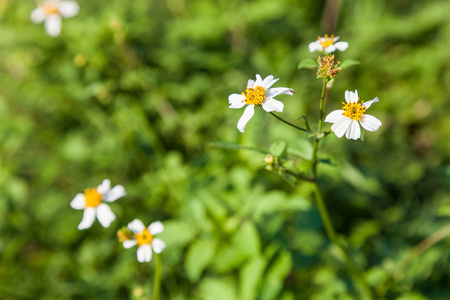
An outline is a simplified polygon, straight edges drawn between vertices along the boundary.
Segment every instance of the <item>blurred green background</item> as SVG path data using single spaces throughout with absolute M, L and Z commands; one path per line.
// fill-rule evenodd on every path
M 209 146 L 211 142 L 223 141 L 267 150 L 274 141 L 284 141 L 307 159 L 312 151 L 306 135 L 279 122 L 263 111 L 258 109 L 242 135 L 235 127 L 243 111 L 228 109 L 227 95 L 244 91 L 247 80 L 258 74 L 280 78 L 276 86 L 294 88 L 296 95 L 278 97 L 285 105 L 284 118 L 302 124 L 296 117 L 306 115 L 317 121 L 321 84 L 312 70 L 296 70 L 299 60 L 318 57 L 308 52 L 307 44 L 326 33 L 338 35 L 350 45 L 348 50 L 337 54 L 338 59 L 357 59 L 361 64 L 341 71 L 330 92 L 327 112 L 341 107 L 345 90 L 358 90 L 361 100 L 381 99 L 369 112 L 384 123 L 378 132 L 366 134 L 364 143 L 328 136 L 321 145 L 320 157 L 330 159 L 334 165 L 319 165 L 325 199 L 337 231 L 348 238 L 349 246 L 379 299 L 450 299 L 450 239 L 443 239 L 401 270 L 400 264 L 415 245 L 450 222 L 450 119 L 446 114 L 450 108 L 450 1 L 371 0 L 359 1 L 229 0 L 79 1 L 80 14 L 63 22 L 61 35 L 53 39 L 46 34 L 42 24 L 33 24 L 28 17 L 37 4 L 33 1 L 0 0 L 0 299 L 150 299 L 154 264 L 139 264 L 136 259 L 136 247 L 126 251 L 116 239 L 116 231 L 136 217 L 147 224 L 160 219 L 166 227 L 160 237 L 168 244 L 163 253 L 162 299 L 283 299 L 361 299 L 350 279 L 342 257 L 325 235 L 308 182 L 291 185 L 263 167 L 264 155 L 249 151 L 236 151 Z M 68 206 L 73 197 L 87 187 L 97 186 L 105 177 L 125 186 L 128 195 L 110 205 L 118 219 L 106 230 L 97 221 L 89 230 L 77 231 L 83 213 Z M 400 268 L 397 280 L 390 278 Z

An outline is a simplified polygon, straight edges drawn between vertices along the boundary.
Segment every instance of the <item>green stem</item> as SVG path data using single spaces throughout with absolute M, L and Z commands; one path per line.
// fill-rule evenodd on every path
M 312 133 L 312 132 L 306 129 L 295 125 L 289 122 L 278 116 L 272 112 L 270 112 L 270 114 L 279 120 L 285 123 L 286 124 L 291 126 L 297 129 L 305 132 Z
M 155 254 L 156 258 L 155 275 L 154 280 L 153 295 L 153 299 L 151 300 L 159 300 L 160 293 L 161 277 L 161 269 L 162 263 L 161 254 Z
M 335 230 L 330 218 L 325 204 L 322 196 L 320 192 L 320 188 L 317 179 L 314 184 L 316 195 L 316 200 L 318 209 L 326 231 L 327 235 L 332 242 L 341 250 L 344 255 L 346 264 L 351 277 L 357 285 L 361 292 L 364 298 L 361 299 L 374 299 L 370 288 L 368 284 L 364 279 L 364 275 L 353 260 L 350 255 L 347 248 L 342 244 L 338 238 Z
M 322 131 L 323 120 L 324 110 L 324 102 L 325 94 L 327 83 L 328 82 L 324 81 L 322 91 L 320 103 L 320 110 L 319 121 L 318 130 L 319 132 Z

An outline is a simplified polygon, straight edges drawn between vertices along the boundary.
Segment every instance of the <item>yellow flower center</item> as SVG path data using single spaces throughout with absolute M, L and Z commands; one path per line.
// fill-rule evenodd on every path
M 356 121 L 359 121 L 360 119 L 364 114 L 366 109 L 362 104 L 363 103 L 359 103 L 359 99 L 358 98 L 358 102 L 350 103 L 344 103 L 343 101 L 344 106 L 342 108 L 344 111 L 343 115 Z
M 96 207 L 102 202 L 103 196 L 103 195 L 97 192 L 97 188 L 89 188 L 84 190 L 84 195 L 86 199 L 86 207 Z
M 55 14 L 59 14 L 59 8 L 54 4 L 49 2 L 45 2 L 38 5 L 42 8 L 43 8 L 47 16 L 48 15 Z
M 334 35 L 331 35 L 329 38 L 327 34 L 325 34 L 323 38 L 324 38 L 324 41 L 322 41 L 320 36 L 319 35 L 318 39 L 323 48 L 325 48 L 333 44 L 334 42 Z
M 134 235 L 137 242 L 137 245 L 140 246 L 146 244 L 151 244 L 151 243 L 153 239 L 153 235 L 149 232 L 147 228 L 146 228 L 139 234 L 135 233 Z
M 245 95 L 245 100 L 244 100 L 247 105 L 251 104 L 260 106 L 264 101 L 265 99 L 265 95 L 266 89 L 260 86 L 255 86 L 257 87 L 253 88 L 246 87 L 245 94 L 243 91 L 242 95 Z

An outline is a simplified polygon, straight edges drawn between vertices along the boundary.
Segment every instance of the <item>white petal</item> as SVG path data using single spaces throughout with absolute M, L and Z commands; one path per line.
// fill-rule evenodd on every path
M 70 205 L 73 208 L 79 210 L 84 209 L 86 204 L 86 199 L 83 193 L 78 193 L 71 202 Z
M 323 51 L 323 48 L 319 41 L 318 40 L 314 42 L 313 42 L 308 45 L 309 50 L 311 53 L 315 51 Z
M 335 48 L 339 50 L 340 51 L 345 51 L 348 47 L 348 42 L 338 42 L 334 44 Z
M 101 194 L 106 194 L 111 188 L 111 183 L 109 179 L 104 179 L 102 183 L 97 187 L 97 192 Z
M 104 195 L 103 200 L 107 202 L 113 202 L 118 199 L 126 195 L 126 193 L 124 187 L 121 185 L 117 185 L 114 187 Z
M 159 254 L 160 253 L 165 249 L 166 245 L 163 241 L 157 238 L 154 238 L 152 241 L 152 247 L 155 253 Z
M 89 207 L 84 210 L 83 216 L 82 220 L 78 226 L 78 229 L 81 230 L 86 229 L 91 227 L 95 220 L 96 210 L 95 208 Z
M 35 23 L 40 23 L 44 21 L 46 17 L 46 14 L 44 9 L 40 7 L 38 7 L 33 10 L 30 15 L 31 20 Z
M 337 122 L 338 120 L 342 118 L 346 118 L 347 117 L 343 116 L 344 110 L 337 110 L 333 111 L 329 114 L 326 117 L 324 121 L 326 122 L 333 123 Z
M 347 103 L 354 103 L 358 102 L 358 98 L 359 99 L 357 90 L 354 91 L 356 92 L 349 91 L 349 102 Z
M 97 218 L 102 226 L 106 228 L 110 226 L 111 224 L 116 218 L 115 214 L 112 211 L 110 207 L 106 204 L 105 203 L 101 203 L 97 208 Z
M 338 138 L 341 138 L 345 133 L 348 129 L 351 124 L 352 119 L 346 117 L 341 119 L 336 122 L 331 126 L 331 130 L 335 133 Z
M 243 115 L 241 117 L 238 122 L 237 127 L 239 131 L 244 132 L 244 130 L 248 121 L 251 119 L 254 114 L 254 105 L 248 105 L 244 111 Z
M 229 108 L 233 108 L 236 109 L 241 108 L 246 104 L 245 101 L 245 95 L 234 93 L 236 94 L 231 94 L 228 98 L 229 104 L 230 104 Z
M 373 103 L 379 102 L 379 101 L 378 97 L 373 98 L 375 99 L 366 102 L 362 104 L 366 109 L 370 107 Z
M 255 83 L 255 81 L 251 79 L 249 79 L 247 83 L 247 87 L 253 87 L 253 86 Z
M 145 227 L 141 220 L 137 219 L 135 219 L 129 223 L 128 226 L 128 227 L 132 232 L 137 233 L 141 233 L 145 228 Z
M 258 86 L 262 86 L 262 83 L 263 81 L 260 75 L 258 74 L 256 74 L 256 80 L 254 84 L 254 85 Z
M 356 140 L 356 139 L 360 138 L 361 132 L 360 127 L 358 122 L 354 120 L 352 120 L 352 121 L 346 132 L 346 138 L 348 139 L 352 139 Z
M 266 111 L 269 112 L 273 111 L 282 112 L 284 107 L 284 104 L 281 102 L 275 99 L 271 98 L 267 98 L 262 104 L 262 108 Z
M 61 31 L 61 24 L 62 20 L 60 15 L 58 14 L 52 14 L 46 18 L 44 25 L 46 30 L 49 35 L 54 37 L 59 35 Z
M 331 53 L 335 51 L 336 49 L 334 45 L 333 44 L 329 46 L 324 49 L 325 52 L 327 53 Z
M 350 93 L 352 93 L 348 90 L 346 90 L 345 93 L 345 99 L 347 103 L 350 103 Z
M 148 228 L 148 231 L 151 233 L 149 234 L 155 235 L 160 233 L 163 232 L 164 228 L 163 224 L 159 221 L 158 221 L 151 223 Z
M 365 114 L 361 117 L 360 122 L 361 126 L 365 129 L 369 131 L 377 131 L 382 124 L 382 122 L 375 117 L 374 116 Z
M 278 78 L 276 79 L 275 80 L 273 75 L 270 75 L 268 76 L 264 79 L 262 84 L 260 85 L 265 89 L 269 89 L 275 82 L 279 80 Z
M 60 2 L 59 10 L 62 16 L 66 18 L 71 17 L 72 17 L 78 14 L 79 8 L 79 6 L 77 2 L 73 1 L 64 1 Z
M 135 240 L 127 240 L 123 242 L 123 247 L 126 249 L 128 249 L 136 245 L 137 243 L 137 241 Z
M 333 39 L 333 41 L 334 43 L 338 41 L 340 38 L 340 36 L 335 36 Z
M 147 244 L 144 244 L 139 247 L 137 251 L 137 257 L 138 261 L 142 263 L 145 262 L 150 262 L 152 257 L 152 253 L 151 246 Z
M 285 94 L 292 95 L 294 94 L 294 90 L 289 88 L 279 87 L 281 88 L 270 88 L 270 89 L 266 91 L 266 97 L 274 97 L 281 94 Z

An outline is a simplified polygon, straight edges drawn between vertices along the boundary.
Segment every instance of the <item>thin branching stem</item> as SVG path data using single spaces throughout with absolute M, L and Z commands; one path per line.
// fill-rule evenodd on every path
M 306 129 L 295 125 L 284 119 L 275 114 L 276 113 L 270 112 L 270 114 L 279 120 L 290 126 L 291 126 L 297 129 L 308 133 L 312 133 L 312 131 Z

